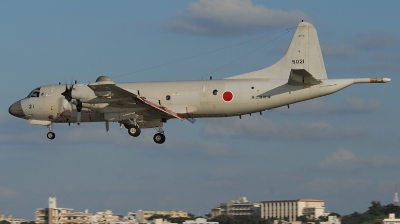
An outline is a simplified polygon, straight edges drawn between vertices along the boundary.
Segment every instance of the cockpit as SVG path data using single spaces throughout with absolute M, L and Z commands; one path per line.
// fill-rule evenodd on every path
M 33 90 L 28 94 L 27 98 L 35 97 L 39 97 L 40 93 L 40 87 L 37 88 Z

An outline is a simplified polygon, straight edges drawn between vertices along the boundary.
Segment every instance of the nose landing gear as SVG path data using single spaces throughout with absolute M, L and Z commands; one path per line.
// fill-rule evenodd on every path
M 53 140 L 55 137 L 55 133 L 53 132 L 48 132 L 47 134 L 47 138 L 51 140 Z
M 49 132 L 47 134 L 47 138 L 51 140 L 53 140 L 55 138 L 55 134 L 53 131 L 52 133 L 53 123 L 51 123 L 47 125 L 47 126 L 49 130 Z

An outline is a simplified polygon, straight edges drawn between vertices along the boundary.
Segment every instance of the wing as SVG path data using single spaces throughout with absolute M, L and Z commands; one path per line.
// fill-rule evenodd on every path
M 160 100 L 148 98 L 144 96 L 141 96 L 139 90 L 124 88 L 120 87 L 113 83 L 101 84 L 103 83 L 94 83 L 87 86 L 93 90 L 96 96 L 100 97 L 111 98 L 115 98 L 119 99 L 119 98 L 128 100 L 129 99 L 134 100 L 136 103 L 148 108 L 149 110 L 157 112 L 165 115 L 170 116 L 177 118 L 181 120 L 187 120 L 194 124 L 194 119 L 186 119 L 179 114 L 161 105 Z

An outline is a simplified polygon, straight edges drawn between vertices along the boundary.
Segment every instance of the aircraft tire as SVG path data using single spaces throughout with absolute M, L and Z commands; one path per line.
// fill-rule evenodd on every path
M 128 130 L 129 135 L 133 136 L 134 137 L 138 137 L 140 135 L 141 131 L 141 129 L 137 126 L 133 125 L 129 127 Z
M 51 140 L 53 140 L 55 137 L 55 133 L 53 132 L 48 132 L 47 134 L 47 138 Z
M 160 133 L 156 133 L 153 138 L 154 141 L 159 144 L 163 144 L 164 143 L 166 139 L 165 135 Z

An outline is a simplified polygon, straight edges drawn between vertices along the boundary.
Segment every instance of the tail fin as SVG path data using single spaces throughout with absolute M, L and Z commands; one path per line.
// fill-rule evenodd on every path
M 305 22 L 300 22 L 295 32 L 286 54 L 278 62 L 267 68 L 252 72 L 227 78 L 230 79 L 237 79 L 260 78 L 274 78 L 287 80 L 289 77 L 292 69 L 304 69 L 316 79 L 327 79 L 327 76 L 322 55 L 317 33 L 315 28 L 312 24 Z

